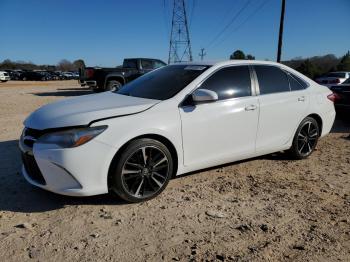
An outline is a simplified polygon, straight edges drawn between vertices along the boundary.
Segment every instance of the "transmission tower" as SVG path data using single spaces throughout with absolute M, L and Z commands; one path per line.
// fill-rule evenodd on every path
M 187 61 L 192 61 L 192 54 L 189 33 L 187 18 L 186 13 L 185 0 L 173 0 L 172 28 L 171 30 L 170 43 L 168 63 L 171 63 Z

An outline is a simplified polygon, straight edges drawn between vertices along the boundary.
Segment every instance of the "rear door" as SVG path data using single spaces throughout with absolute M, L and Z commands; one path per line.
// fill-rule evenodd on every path
M 277 66 L 261 65 L 254 66 L 258 82 L 259 90 L 258 100 L 259 98 L 260 110 L 259 123 L 257 135 L 256 148 L 257 152 L 270 150 L 282 147 L 292 138 L 297 127 L 303 118 L 309 104 L 307 90 L 301 85 L 295 87 L 298 83 L 296 79 L 295 79 Z

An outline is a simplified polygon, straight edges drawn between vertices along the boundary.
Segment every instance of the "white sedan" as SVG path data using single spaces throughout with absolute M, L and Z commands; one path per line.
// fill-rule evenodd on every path
M 246 61 L 235 60 L 212 64 L 198 63 L 169 65 L 144 75 L 122 87 L 119 91 L 88 95 L 64 100 L 46 105 L 31 114 L 24 122 L 25 127 L 20 142 L 23 160 L 22 172 L 28 182 L 41 188 L 64 195 L 85 196 L 113 192 L 127 201 L 136 202 L 151 199 L 163 191 L 171 177 L 197 170 L 280 151 L 287 151 L 296 159 L 306 158 L 313 152 L 319 138 L 329 133 L 335 119 L 334 96 L 329 89 L 318 84 L 290 68 L 273 62 Z

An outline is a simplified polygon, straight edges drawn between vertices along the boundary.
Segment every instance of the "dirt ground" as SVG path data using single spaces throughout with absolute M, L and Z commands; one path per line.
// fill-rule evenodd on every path
M 29 113 L 44 104 L 70 96 L 89 94 L 88 90 L 80 87 L 75 81 L 47 82 L 12 82 L 0 83 L 0 255 L 1 261 L 102 261 L 264 261 L 350 261 L 350 140 L 346 138 L 350 129 L 350 124 L 337 119 L 333 132 L 319 142 L 317 149 L 309 159 L 300 161 L 291 161 L 285 154 L 279 153 L 223 166 L 173 179 L 163 193 L 155 199 L 141 204 L 127 204 L 108 195 L 84 198 L 75 198 L 60 196 L 32 187 L 20 175 L 21 160 L 17 144 L 22 128 L 22 122 Z

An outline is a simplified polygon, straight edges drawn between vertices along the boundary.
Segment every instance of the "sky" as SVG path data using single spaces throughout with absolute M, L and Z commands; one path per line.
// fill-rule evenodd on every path
M 161 59 L 166 62 L 168 58 L 171 21 L 172 0 L 55 0 L 42 1 L 38 0 L 0 0 L 0 61 L 6 59 L 28 61 L 39 64 L 56 64 L 62 59 L 74 60 L 82 58 L 89 66 L 115 66 L 121 64 L 124 57 L 149 57 Z M 231 53 L 238 49 L 253 55 L 258 59 L 276 60 L 277 45 L 281 4 L 281 0 L 185 0 L 187 9 L 191 42 L 194 60 L 199 60 L 200 49 L 205 47 L 205 60 L 221 60 L 228 59 Z M 332 53 L 338 56 L 345 54 L 350 48 L 350 0 L 286 0 L 286 9 L 282 61 L 297 57 L 305 57 Z M 236 15 L 245 6 L 242 12 Z

